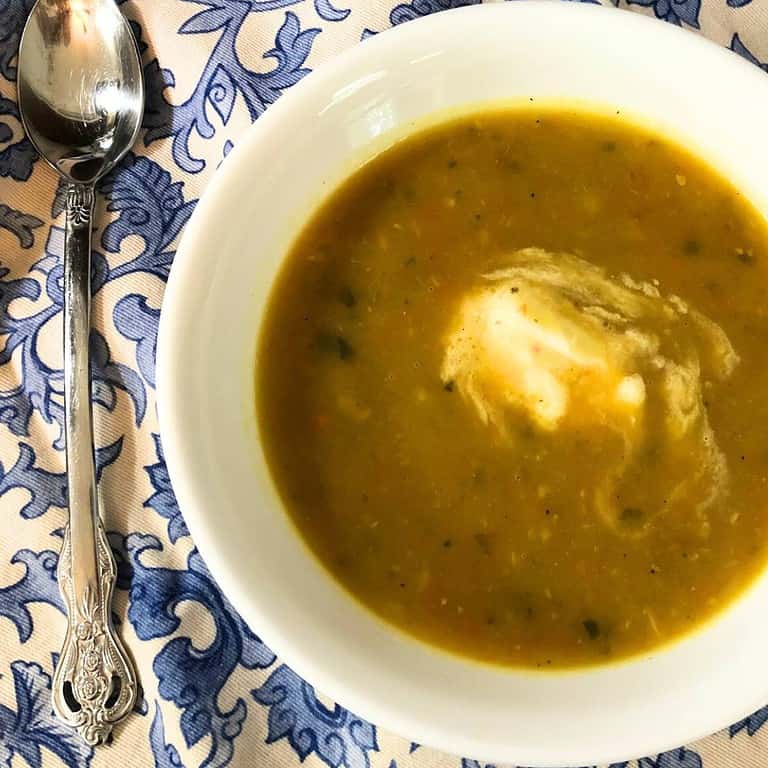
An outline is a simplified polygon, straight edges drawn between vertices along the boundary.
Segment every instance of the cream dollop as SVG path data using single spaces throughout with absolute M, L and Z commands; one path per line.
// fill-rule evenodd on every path
M 664 500 L 669 507 L 686 497 L 702 518 L 712 503 L 726 491 L 728 473 L 726 459 L 718 447 L 703 403 L 704 378 L 726 379 L 740 361 L 727 336 L 719 326 L 675 296 L 663 297 L 656 284 L 638 281 L 625 274 L 614 277 L 580 257 L 529 248 L 512 254 L 463 298 L 447 336 L 441 374 L 444 381 L 451 381 L 482 420 L 505 439 L 512 439 L 508 427 L 510 412 L 521 413 L 545 434 L 558 435 L 562 430 L 602 427 L 619 436 L 625 449 L 594 491 L 595 506 L 608 524 L 622 531 L 622 480 L 646 442 L 653 441 L 657 464 L 662 461 L 664 476 L 673 480 Z M 641 526 L 629 530 L 639 535 Z

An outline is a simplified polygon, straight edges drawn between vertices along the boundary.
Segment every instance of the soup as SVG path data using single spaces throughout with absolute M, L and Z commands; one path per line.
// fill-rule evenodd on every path
M 260 341 L 257 369 L 257 407 L 266 456 L 284 504 L 310 547 L 341 584 L 380 617 L 431 644 L 477 659 L 517 666 L 554 668 L 607 662 L 650 650 L 697 626 L 732 600 L 765 565 L 768 542 L 767 424 L 768 343 L 768 233 L 764 219 L 730 183 L 681 147 L 620 117 L 532 105 L 526 108 L 483 112 L 431 127 L 402 140 L 361 168 L 322 204 L 294 245 L 273 290 Z

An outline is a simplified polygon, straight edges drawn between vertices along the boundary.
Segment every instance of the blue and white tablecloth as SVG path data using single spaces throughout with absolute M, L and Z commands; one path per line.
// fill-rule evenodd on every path
M 163 291 L 181 232 L 218 164 L 252 121 L 304 75 L 337 52 L 391 26 L 476 0 L 219 0 L 129 0 L 121 3 L 140 41 L 149 100 L 137 147 L 100 187 L 94 232 L 96 425 L 100 485 L 106 522 L 120 566 L 116 608 L 123 636 L 137 662 L 144 691 L 137 713 L 116 729 L 113 744 L 94 751 L 51 715 L 50 680 L 65 625 L 55 574 L 67 499 L 62 445 L 61 308 L 62 202 L 54 173 L 39 159 L 22 133 L 15 98 L 15 61 L 19 35 L 34 0 L 0 0 L 0 767 L 60 768 L 278 766 L 325 768 L 487 768 L 472 760 L 443 755 L 383 731 L 328 701 L 281 662 L 242 621 L 218 589 L 194 547 L 176 503 L 164 463 L 155 410 L 154 356 Z M 708 36 L 768 71 L 768 0 L 637 0 L 626 7 Z M 768 706 L 728 730 L 691 745 L 624 765 L 620 768 L 766 768 L 768 761 Z M 682 64 L 667 74 L 681 90 L 698 74 Z

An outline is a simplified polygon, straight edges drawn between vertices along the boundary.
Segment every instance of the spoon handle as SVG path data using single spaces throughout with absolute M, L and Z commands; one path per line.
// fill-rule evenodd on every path
M 68 624 L 62 652 L 54 675 L 52 695 L 54 710 L 60 718 L 77 729 L 87 743 L 93 745 L 103 742 L 110 733 L 113 724 L 130 712 L 136 700 L 137 680 L 133 666 L 113 628 L 110 606 L 116 577 L 116 567 L 99 513 L 94 460 L 89 345 L 91 288 L 90 284 L 91 224 L 94 202 L 94 190 L 92 185 L 72 184 L 67 189 L 67 201 L 64 258 L 64 380 L 66 448 L 69 514 L 58 567 L 58 580 L 68 611 Z

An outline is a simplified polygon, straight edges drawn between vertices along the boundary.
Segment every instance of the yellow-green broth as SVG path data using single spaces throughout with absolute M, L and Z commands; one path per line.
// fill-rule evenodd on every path
M 764 566 L 768 541 L 768 488 L 766 484 L 768 344 L 768 232 L 761 216 L 728 181 L 674 142 L 623 119 L 550 107 L 487 111 L 430 127 L 401 141 L 358 170 L 321 205 L 290 250 L 271 296 L 259 346 L 256 377 L 257 409 L 265 453 L 286 509 L 316 556 L 353 595 L 387 621 L 429 643 L 482 660 L 527 667 L 562 667 L 599 663 L 649 650 L 688 631 L 728 604 Z M 661 307 L 658 322 L 650 316 L 642 329 L 660 340 L 668 369 L 648 355 L 636 368 L 645 379 L 646 400 L 629 414 L 623 443 L 611 421 L 614 405 L 594 405 L 592 388 L 570 371 L 567 419 L 543 426 L 509 394 L 520 382 L 481 389 L 497 409 L 483 418 L 470 393 L 477 371 L 470 368 L 464 379 L 446 378 L 446 344 L 469 294 L 485 289 L 487 276 L 528 248 L 575 256 L 578 264 L 594 265 L 614 287 L 623 272 L 681 300 L 723 330 L 739 360 L 727 378 L 708 375 L 706 353 L 677 345 L 677 333 L 693 333 L 687 313 Z M 670 437 L 670 380 L 653 378 L 681 362 L 700 371 L 695 406 L 703 408 L 697 427 Z M 704 475 L 689 488 L 679 472 L 696 472 L 697 456 L 714 456 L 728 477 L 702 502 L 713 481 Z M 604 512 L 598 512 L 595 489 L 608 482 Z M 609 364 L 627 377 L 626 356 Z M 626 325 L 614 328 L 614 339 L 627 339 Z M 584 310 L 569 298 L 568 312 Z M 519 257 L 511 274 L 524 274 Z

